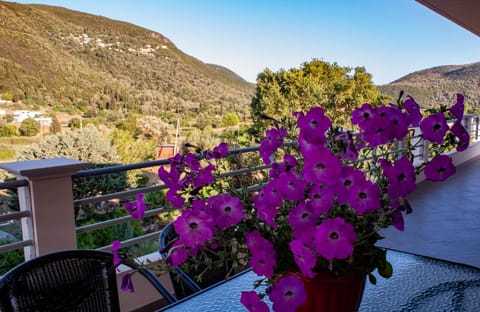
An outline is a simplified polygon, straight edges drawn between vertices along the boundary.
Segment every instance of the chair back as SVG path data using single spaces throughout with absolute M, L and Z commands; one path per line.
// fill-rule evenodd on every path
M 21 311 L 120 311 L 115 269 L 113 265 L 113 254 L 95 250 L 68 250 L 43 255 L 23 263 L 12 269 L 0 279 L 0 311 L 10 312 Z

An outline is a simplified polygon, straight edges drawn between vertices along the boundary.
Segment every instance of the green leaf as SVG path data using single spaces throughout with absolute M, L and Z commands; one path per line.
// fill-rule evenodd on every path
M 390 262 L 386 261 L 385 265 L 380 267 L 378 267 L 378 271 L 381 276 L 385 278 L 389 278 L 392 276 L 393 272 L 393 268 Z

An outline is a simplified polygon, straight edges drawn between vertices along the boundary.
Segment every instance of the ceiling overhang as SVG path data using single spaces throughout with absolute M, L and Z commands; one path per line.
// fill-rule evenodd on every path
M 480 0 L 416 0 L 416 1 L 464 28 L 480 37 Z

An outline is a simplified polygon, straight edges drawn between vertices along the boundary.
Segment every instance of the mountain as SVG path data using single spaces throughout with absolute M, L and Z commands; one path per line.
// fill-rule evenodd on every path
M 467 107 L 480 109 L 480 62 L 463 65 L 453 65 L 439 66 L 414 72 L 403 77 L 389 84 L 378 86 L 379 90 L 395 99 L 398 97 L 400 90 L 404 90 L 406 94 L 410 94 L 416 101 L 424 107 L 429 107 L 441 105 L 445 105 L 449 106 L 455 103 L 456 99 L 456 93 L 460 93 L 464 94 Z
M 127 112 L 162 116 L 181 111 L 192 116 L 202 111 L 211 115 L 220 114 L 230 111 L 246 111 L 254 91 L 254 84 L 249 83 L 231 71 L 218 65 L 206 64 L 180 51 L 171 40 L 156 32 L 127 23 L 57 7 L 41 5 L 26 5 L 0 1 L 0 94 L 4 98 L 13 98 L 14 102 L 21 102 L 29 106 L 48 107 L 53 110 L 97 115 L 103 112 L 115 112 L 120 118 Z

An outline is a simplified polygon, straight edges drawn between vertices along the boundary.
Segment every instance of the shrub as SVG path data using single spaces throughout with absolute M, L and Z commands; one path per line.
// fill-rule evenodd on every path
M 38 134 L 40 130 L 40 126 L 39 122 L 32 118 L 26 118 L 21 124 L 19 128 L 19 132 L 21 136 L 34 136 Z

